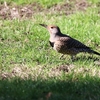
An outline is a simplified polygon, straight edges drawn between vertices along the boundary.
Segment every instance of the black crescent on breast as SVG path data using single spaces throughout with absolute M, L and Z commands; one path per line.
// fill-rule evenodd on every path
M 50 45 L 53 47 L 54 47 L 54 42 L 50 42 L 49 40 Z

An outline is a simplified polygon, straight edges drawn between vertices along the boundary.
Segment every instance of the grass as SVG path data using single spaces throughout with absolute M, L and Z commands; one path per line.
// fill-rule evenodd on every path
M 1 0 L 1 4 L 2 3 L 5 1 L 9 3 L 10 4 L 24 5 L 31 4 L 35 2 L 43 6 L 44 7 L 49 8 L 47 7 L 51 7 L 51 6 L 61 2 L 65 0 L 54 0 L 56 1 L 50 0 L 51 1 L 45 0 L 40 1 L 42 0 L 16 0 L 18 1 L 14 0 Z
M 73 14 L 67 16 L 63 13 L 62 15 L 57 12 L 52 13 L 52 11 L 48 13 L 44 11 L 45 12 L 40 12 L 35 14 L 32 18 L 28 19 L 4 20 L 0 20 L 0 77 L 0 100 L 56 100 L 100 100 L 100 69 L 99 67 L 100 65 L 95 62 L 99 63 L 98 59 L 100 59 L 100 57 L 93 55 L 93 59 L 92 56 L 88 54 L 81 54 L 77 55 L 77 59 L 75 62 L 71 62 L 70 57 L 68 56 L 63 57 L 65 58 L 60 59 L 58 58 L 62 55 L 60 54 L 59 54 L 51 48 L 48 42 L 49 40 L 49 35 L 47 30 L 40 26 L 39 25 L 40 23 L 51 24 L 55 24 L 59 26 L 62 32 L 71 36 L 79 40 L 88 46 L 92 47 L 96 51 L 100 52 L 100 17 L 98 13 L 98 6 L 94 7 L 94 4 L 95 6 L 97 2 L 93 2 L 93 0 L 88 0 L 93 3 L 93 6 L 87 8 L 86 12 L 82 11 L 77 11 Z M 67 71 L 62 68 L 61 70 L 59 69 L 62 65 L 66 67 L 68 71 Z M 46 2 L 45 5 L 49 4 L 50 3 Z M 59 1 L 56 2 L 59 3 Z

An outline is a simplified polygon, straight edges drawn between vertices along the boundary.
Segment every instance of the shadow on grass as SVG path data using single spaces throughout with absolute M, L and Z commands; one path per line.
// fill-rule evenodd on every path
M 84 60 L 84 59 L 91 60 L 95 61 L 100 59 L 98 58 L 99 56 L 98 57 L 90 56 L 82 56 L 81 58 L 77 57 L 77 60 L 81 60 L 79 59 Z
M 85 55 L 80 54 L 82 55 L 78 56 L 76 55 L 74 59 L 74 61 L 82 60 L 83 61 L 89 60 L 96 61 L 100 60 L 100 57 L 98 56 L 94 56 L 89 54 L 87 55 L 83 54 Z M 60 57 L 60 59 L 64 60 L 68 57 L 62 57 L 64 56 Z M 71 57 L 68 59 L 71 60 Z
M 24 79 L 16 78 L 8 80 L 9 79 L 1 80 L 0 81 L 0 100 L 100 100 L 100 80 L 99 78 L 87 76 L 83 78 L 78 79 L 77 77 L 75 78 L 71 78 L 74 76 L 69 76 L 69 78 L 67 77 L 66 76 L 65 80 L 54 79 L 56 78 L 46 80 L 40 79 L 36 80 L 38 81 L 33 81 L 30 79 Z

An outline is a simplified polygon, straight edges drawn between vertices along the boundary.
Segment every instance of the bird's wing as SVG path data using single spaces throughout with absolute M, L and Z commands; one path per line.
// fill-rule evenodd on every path
M 85 45 L 79 41 L 70 37 L 60 37 L 59 40 L 60 41 L 64 44 L 62 45 L 66 45 L 68 49 L 69 48 L 84 48 L 89 49 L 91 48 Z

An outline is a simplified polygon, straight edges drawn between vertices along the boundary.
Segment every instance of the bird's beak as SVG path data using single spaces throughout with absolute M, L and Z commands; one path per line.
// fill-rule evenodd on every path
M 46 28 L 47 28 L 47 25 L 43 24 L 38 24 L 40 25 Z

